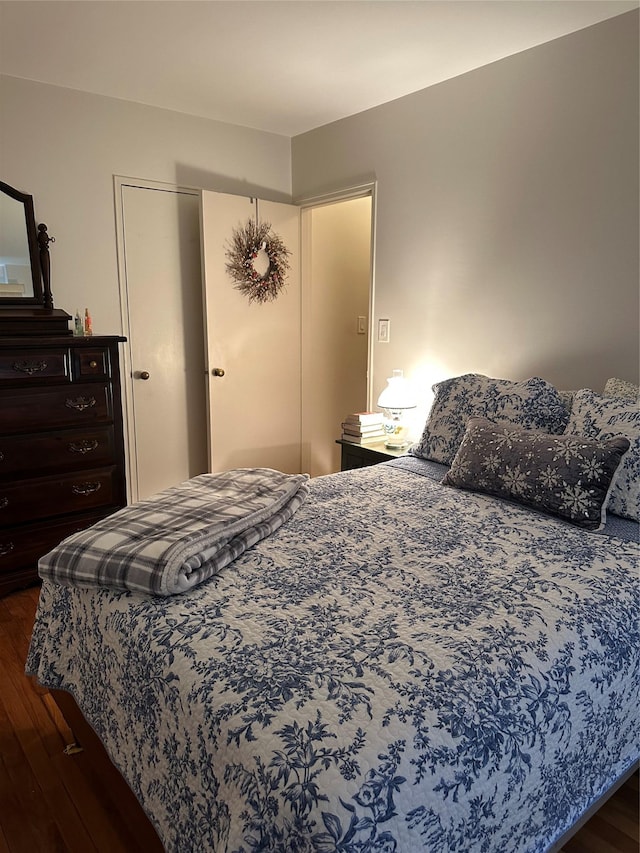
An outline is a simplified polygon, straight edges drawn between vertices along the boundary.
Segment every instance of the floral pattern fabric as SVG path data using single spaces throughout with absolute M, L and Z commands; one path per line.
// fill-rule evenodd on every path
M 449 470 L 442 481 L 444 485 L 484 492 L 548 513 L 590 530 L 601 530 L 606 522 L 606 504 L 614 475 L 629 444 L 626 438 L 613 438 L 607 441 L 597 441 L 581 436 L 568 435 L 556 436 L 512 426 L 501 426 L 483 418 L 471 418 L 461 445 Z
M 620 436 L 626 437 L 631 443 L 616 474 L 606 511 L 637 521 L 640 521 L 640 406 L 637 401 L 632 401 L 599 395 L 588 389 L 577 391 L 574 397 L 569 422 L 566 429 L 566 435 L 580 435 L 599 440 L 605 440 Z
M 465 374 L 433 385 L 435 398 L 420 440 L 409 449 L 409 454 L 450 465 L 461 443 L 469 417 L 485 417 L 496 422 L 514 424 L 527 429 L 535 429 L 556 434 L 564 432 L 570 412 L 558 390 L 544 379 L 537 377 L 521 382 L 491 378 L 478 374 Z
M 167 598 L 150 598 L 131 592 L 63 587 L 44 581 L 27 667 L 45 685 L 70 691 L 153 821 L 167 851 L 365 853 L 542 853 L 638 759 L 639 727 L 638 544 L 580 530 L 488 496 L 451 489 L 403 467 L 429 465 L 414 458 L 311 480 L 308 500 L 287 524 L 193 591 Z

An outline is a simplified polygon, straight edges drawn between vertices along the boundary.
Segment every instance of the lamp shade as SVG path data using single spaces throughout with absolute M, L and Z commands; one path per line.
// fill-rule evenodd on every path
M 413 395 L 410 383 L 404 378 L 402 370 L 393 370 L 393 375 L 387 379 L 387 386 L 380 394 L 377 401 L 377 407 L 392 410 L 401 410 L 415 408 L 417 404 Z

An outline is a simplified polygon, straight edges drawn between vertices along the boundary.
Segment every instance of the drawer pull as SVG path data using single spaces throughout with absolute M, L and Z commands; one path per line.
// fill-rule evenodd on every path
M 101 483 L 97 481 L 87 482 L 75 485 L 72 485 L 72 492 L 76 495 L 86 496 L 96 492 L 101 488 Z
M 93 369 L 97 368 L 98 364 L 97 361 L 93 360 L 92 359 L 89 363 L 89 367 Z
M 14 550 L 14 544 L 11 542 L 7 542 L 5 543 L 0 543 L 0 557 L 7 555 Z
M 47 362 L 43 361 L 23 361 L 21 362 L 14 362 L 13 367 L 14 370 L 26 373 L 30 376 L 36 373 L 46 370 L 47 366 Z
M 4 460 L 5 457 L 3 452 L 1 450 L 0 452 L 0 462 Z
M 83 411 L 96 405 L 96 401 L 95 397 L 84 397 L 80 396 L 75 399 L 67 399 L 65 405 L 70 408 L 74 409 L 78 411 Z
M 99 444 L 97 440 L 93 439 L 94 440 L 82 440 L 78 442 L 70 442 L 68 445 L 68 450 L 73 453 L 79 453 L 83 455 L 96 450 Z
M 7 497 L 4 497 L 0 498 L 0 509 L 2 509 L 6 508 L 9 504 L 9 500 Z

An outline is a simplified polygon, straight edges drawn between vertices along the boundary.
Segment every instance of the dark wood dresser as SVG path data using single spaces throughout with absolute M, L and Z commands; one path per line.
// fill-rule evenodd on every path
M 125 462 L 118 345 L 124 337 L 0 337 L 0 595 L 37 582 L 37 560 L 67 536 L 90 525 L 126 504 Z

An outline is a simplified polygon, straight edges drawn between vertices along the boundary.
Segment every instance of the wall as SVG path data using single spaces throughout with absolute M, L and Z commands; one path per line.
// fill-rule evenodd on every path
M 285 201 L 290 200 L 290 142 L 289 138 L 109 98 L 4 76 L 0 78 L 0 176 L 6 183 L 33 195 L 37 222 L 45 222 L 57 242 L 51 246 L 52 283 L 55 305 L 71 313 L 88 306 L 92 312 L 94 334 L 121 333 L 115 231 L 113 174 Z
M 376 178 L 377 184 L 376 269 L 376 317 L 391 318 L 391 342 L 374 348 L 374 396 L 380 392 L 393 368 L 403 368 L 422 396 L 415 422 L 418 430 L 430 401 L 429 385 L 447 376 L 470 371 L 517 379 L 540 374 L 564 388 L 591 386 L 599 390 L 610 375 L 638 381 L 639 300 L 638 285 L 638 12 L 631 12 L 416 93 L 294 138 L 292 142 L 293 195 L 297 200 Z

